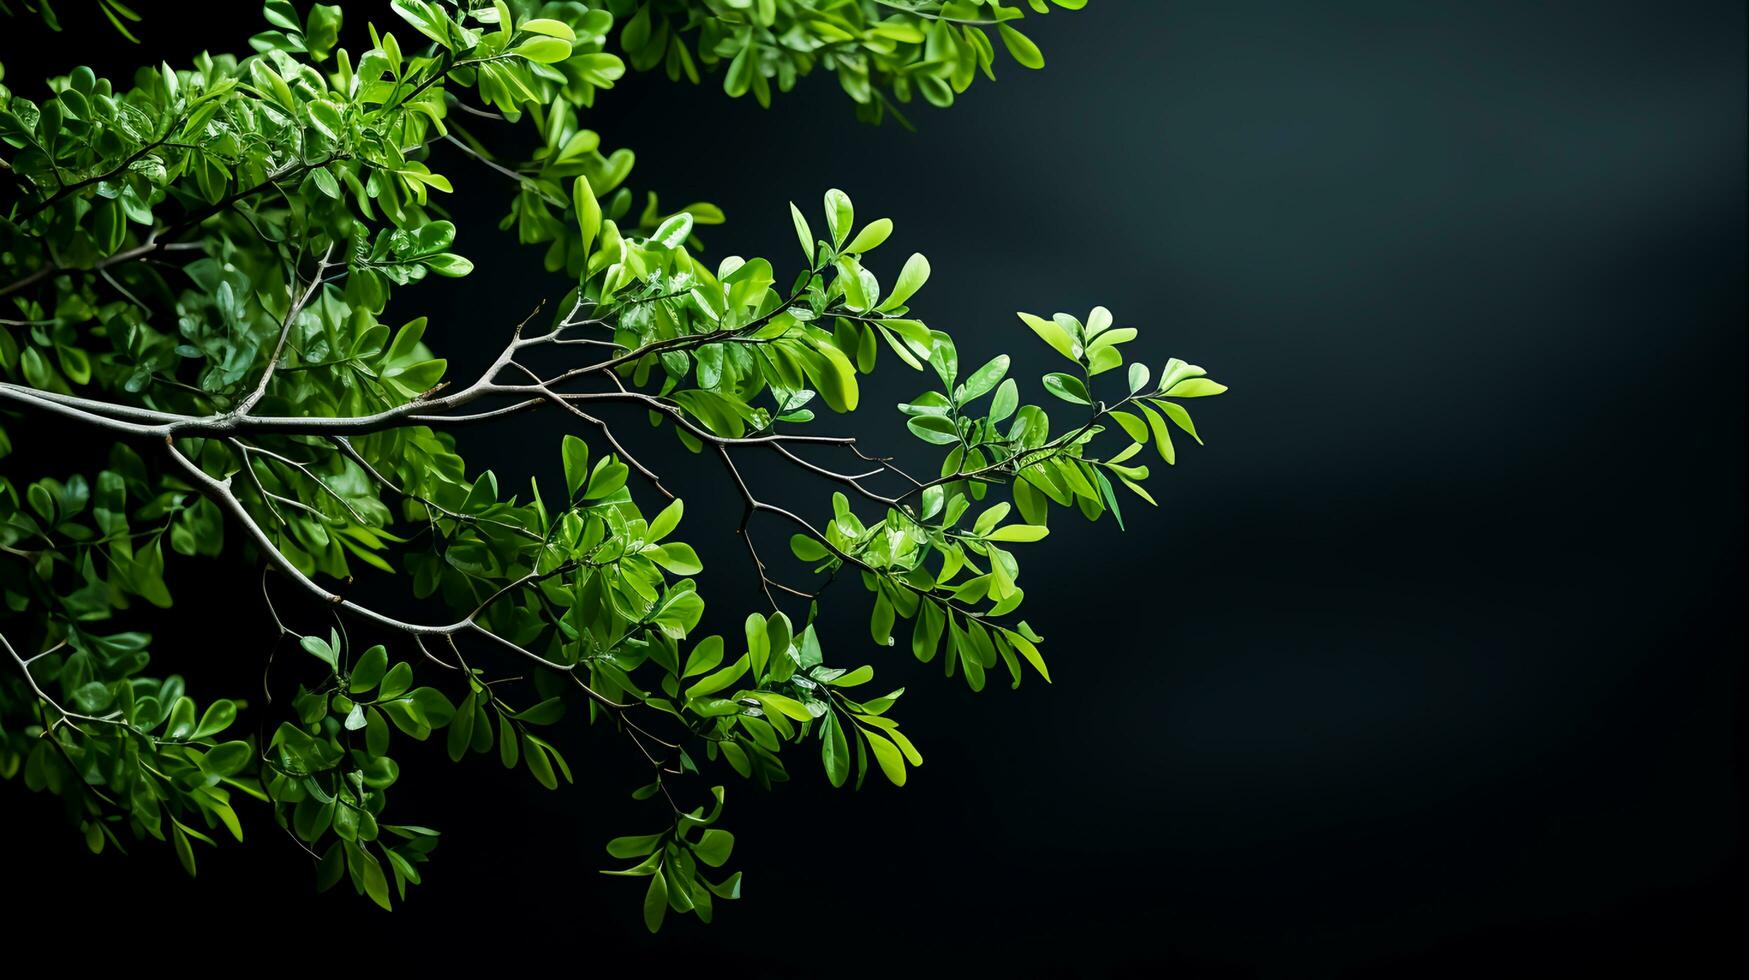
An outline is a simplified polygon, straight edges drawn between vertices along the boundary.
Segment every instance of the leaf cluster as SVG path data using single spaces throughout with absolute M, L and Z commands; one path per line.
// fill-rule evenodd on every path
M 832 582 L 858 580 L 871 596 L 868 636 L 876 650 L 899 646 L 981 691 L 992 671 L 1051 677 L 1024 604 L 1020 548 L 1052 534 L 1055 509 L 1122 521 L 1118 485 L 1152 503 L 1144 449 L 1175 463 L 1174 430 L 1201 442 L 1183 401 L 1225 391 L 1194 364 L 1126 359 L 1136 333 L 1105 310 L 1019 319 L 1067 363 L 1024 392 L 1007 354 L 961 364 L 960 347 L 913 308 L 932 271 L 925 256 L 891 248 L 892 220 L 860 216 L 848 193 L 829 189 L 816 207 L 790 206 L 800 259 L 707 254 L 698 230 L 724 221 L 707 201 L 672 210 L 626 186 L 635 158 L 580 122 L 629 67 L 693 79 L 718 71 L 728 92 L 767 101 L 816 69 L 830 72 L 871 120 L 917 97 L 943 107 L 996 65 L 995 42 L 1027 68 L 1043 60 L 1017 25 L 1037 0 L 588 0 L 391 0 L 349 51 L 342 6 L 269 0 L 251 52 L 143 68 L 123 85 L 81 67 L 30 92 L 0 91 L 0 156 L 15 187 L 0 217 L 0 458 L 50 417 L 82 427 L 108 457 L 102 470 L 0 474 L 0 638 L 16 669 L 0 674 L 0 774 L 60 798 L 94 850 L 139 838 L 169 841 L 192 874 L 195 848 L 264 811 L 312 856 L 321 889 L 342 882 L 386 909 L 426 875 L 438 832 L 385 818 L 404 752 L 494 757 L 551 790 L 574 779 L 554 726 L 592 726 L 649 762 L 654 831 L 609 842 L 617 876 L 644 877 L 646 924 L 740 896 L 718 776 L 768 787 L 815 758 L 831 786 L 904 785 L 924 759 L 893 713 L 905 688 L 879 691 L 853 637 L 822 637 L 815 618 Z M 271 705 L 194 700 L 180 677 L 151 678 L 152 636 L 114 626 L 117 613 L 214 601 L 171 591 L 178 565 L 231 554 L 262 568 L 262 610 L 302 654 Z M 570 281 L 569 292 L 511 327 L 504 353 L 475 381 L 457 377 L 427 341 L 428 318 L 383 321 L 390 303 L 431 277 L 470 277 L 469 241 L 443 207 L 470 180 L 503 184 L 509 203 L 502 224 Z M 606 410 L 632 408 L 715 466 L 746 509 L 738 533 L 771 608 L 739 614 L 739 636 L 708 632 L 699 548 L 679 536 L 686 507 L 637 456 L 641 442 Z M 469 470 L 456 429 L 552 411 L 574 422 L 540 480 Z M 921 471 L 823 429 L 833 416 L 858 412 L 869 374 L 894 361 L 924 385 L 898 412 L 930 461 Z M 738 461 L 767 452 L 835 492 L 801 513 L 761 497 Z M 335 590 L 364 575 L 400 582 L 440 618 L 403 621 Z M 801 569 L 801 586 L 761 557 L 757 540 L 775 524 Z M 485 127 L 523 127 L 535 137 L 522 160 L 494 155 Z M 257 735 L 227 733 L 242 710 L 262 712 Z M 388 635 L 355 652 L 349 628 Z M 534 354 L 575 355 L 555 370 Z

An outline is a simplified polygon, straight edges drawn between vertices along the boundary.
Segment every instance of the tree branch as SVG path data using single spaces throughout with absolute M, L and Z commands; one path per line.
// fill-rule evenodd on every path
M 304 574 L 277 547 L 269 535 L 262 529 L 232 490 L 229 477 L 217 478 L 208 474 L 167 440 L 166 444 L 169 455 L 196 487 L 231 515 L 260 549 L 268 562 L 321 601 L 370 622 L 414 636 L 452 636 L 463 633 L 476 633 L 519 655 L 560 673 L 573 674 L 579 664 L 564 664 L 552 661 L 484 628 L 477 620 L 493 602 L 512 591 L 575 568 L 573 564 L 565 564 L 543 573 L 532 572 L 504 586 L 483 601 L 465 617 L 451 624 L 418 624 L 392 617 L 329 591 Z M 633 706 L 619 703 L 588 686 L 579 677 L 578 682 L 591 697 L 605 707 L 621 712 Z
M 335 246 L 331 242 L 316 266 L 316 270 L 302 294 L 295 297 L 283 319 L 276 341 L 265 368 L 256 386 L 234 409 L 234 415 L 246 416 L 265 394 L 284 351 L 290 332 L 302 311 L 314 296 L 323 283 Z

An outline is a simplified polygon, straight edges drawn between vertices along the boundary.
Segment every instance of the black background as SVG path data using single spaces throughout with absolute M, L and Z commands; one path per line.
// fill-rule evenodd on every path
M 1163 508 L 1130 507 L 1127 535 L 1104 521 L 1032 547 L 1023 580 L 1057 683 L 973 693 L 866 641 L 864 594 L 838 588 L 829 650 L 911 688 L 900 715 L 928 758 L 907 787 L 833 793 L 799 755 L 796 782 L 767 796 L 728 778 L 747 898 L 704 928 L 688 917 L 650 939 L 637 919 L 638 886 L 596 875 L 605 837 L 643 830 L 624 744 L 586 731 L 563 740 L 583 785 L 551 794 L 483 759 L 456 767 L 415 752 L 393 814 L 446 831 L 425 884 L 391 917 L 340 894 L 314 898 L 298 851 L 260 820 L 248 845 L 204 852 L 200 879 L 183 880 L 163 847 L 91 859 L 42 801 L 2 787 L 13 927 L 83 905 L 103 915 L 114 946 L 185 927 L 219 945 L 265 942 L 321 951 L 371 939 L 387 963 L 478 955 L 600 964 L 633 954 L 670 968 L 815 975 L 986 962 L 1021 973 L 1173 969 L 1185 976 L 1577 973 L 1624 965 L 1732 975 L 1741 965 L 1745 103 L 1742 3 L 1178 3 L 1108 0 L 1033 27 L 1049 63 L 1042 73 L 1005 66 L 947 113 L 918 109 L 919 132 L 859 126 L 832 80 L 815 78 L 768 110 L 658 78 L 629 78 L 589 120 L 609 145 L 636 149 L 635 188 L 721 203 L 731 223 L 704 233 L 711 251 L 797 260 L 786 200 L 814 213 L 827 185 L 898 226 L 872 267 L 888 281 L 910 249 L 929 254 L 935 275 L 913 307 L 959 338 L 962 361 L 1013 351 L 1024 378 L 1052 368 L 1011 311 L 1110 309 L 1144 331 L 1131 355 L 1203 363 L 1232 393 L 1194 406 L 1207 443 L 1152 480 Z M 536 299 L 563 291 L 493 223 L 508 198 L 499 178 L 461 159 L 448 162 L 474 278 L 404 291 L 399 311 L 433 313 L 430 341 L 468 378 Z M 740 507 L 714 471 L 679 452 L 659 458 L 688 497 L 687 534 L 711 564 L 701 584 L 720 630 L 758 604 L 731 531 Z M 166 659 L 256 682 L 267 635 L 249 592 L 201 605 L 184 589 L 180 616 L 157 627 Z M 0 20 L 8 84 L 33 96 L 34 59 L 62 71 L 82 59 L 122 77 L 141 54 L 69 9 L 67 36 Z M 555 477 L 561 418 L 469 434 L 464 449 L 507 481 Z M 144 3 L 149 61 L 243 46 L 254 12 L 196 16 Z M 922 385 L 889 362 L 846 427 L 888 446 L 907 440 L 888 406 Z M 823 507 L 827 489 L 770 469 L 765 485 Z M 65 468 L 91 467 L 98 453 L 66 451 Z M 247 577 L 195 570 L 210 585 Z

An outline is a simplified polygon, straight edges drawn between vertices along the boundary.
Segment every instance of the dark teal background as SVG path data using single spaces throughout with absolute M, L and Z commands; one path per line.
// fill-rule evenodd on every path
M 164 918 L 112 924 L 116 943 L 183 923 L 223 939 L 322 949 L 383 932 L 373 963 L 496 955 L 511 969 L 572 971 L 640 949 L 672 972 L 930 974 L 982 960 L 1019 974 L 1171 971 L 1182 976 L 1578 975 L 1625 967 L 1698 977 L 1741 967 L 1745 207 L 1745 15 L 1742 3 L 1194 3 L 1105 0 L 1037 24 L 1045 71 L 1005 66 L 948 112 L 917 110 L 918 133 L 857 125 L 836 83 L 816 78 L 770 109 L 645 77 L 606 95 L 592 125 L 640 155 L 631 183 L 675 205 L 702 197 L 722 204 L 731 223 L 704 233 L 711 251 L 796 259 L 786 201 L 811 210 L 829 185 L 898 226 L 872 267 L 889 281 L 910 249 L 928 253 L 935 273 L 914 308 L 959 338 L 962 361 L 1013 350 L 1024 377 L 1053 368 L 1013 310 L 1082 312 L 1100 302 L 1143 331 L 1131 352 L 1204 364 L 1232 393 L 1193 406 L 1206 441 L 1152 480 L 1162 509 L 1129 508 L 1127 535 L 1105 522 L 1028 549 L 1023 582 L 1057 682 L 974 694 L 864 640 L 862 593 L 836 589 L 841 657 L 872 657 L 883 679 L 909 685 L 901 716 L 928 759 L 907 787 L 831 793 L 800 755 L 795 783 L 771 795 L 729 784 L 747 898 L 705 929 L 686 919 L 653 940 L 641 932 L 635 887 L 595 874 L 606 837 L 638 830 L 641 814 L 608 779 L 634 778 L 621 744 L 583 734 L 564 743 L 586 784 L 552 795 L 485 762 L 414 761 L 395 813 L 446 831 L 426 884 L 392 917 L 338 895 L 314 899 L 295 848 L 261 822 L 249 847 L 205 854 L 201 879 L 184 882 L 167 852 L 93 859 L 17 786 L 1 787 L 15 928 L 119 888 L 162 897 Z M 539 257 L 491 230 L 507 189 L 484 168 L 450 162 L 475 277 L 402 293 L 459 374 L 476 371 L 535 300 L 563 290 L 539 275 Z M 714 472 L 679 453 L 665 463 L 688 492 L 688 535 L 710 562 L 703 585 L 721 630 L 756 603 L 731 529 L 740 509 Z M 469 435 L 471 458 L 506 477 L 556 473 L 560 418 Z M 161 629 L 190 662 L 224 659 L 250 684 L 267 632 L 242 594 L 234 630 L 174 621 Z M 230 30 L 142 3 L 152 58 L 241 45 L 254 16 Z M 890 404 L 920 391 L 919 379 L 888 363 L 849 428 L 880 446 L 907 440 Z M 7 83 L 29 94 L 27 55 L 52 50 L 39 31 L 0 20 Z M 766 485 L 818 508 L 828 491 L 773 468 Z M 99 71 L 120 74 L 137 53 L 98 34 Z

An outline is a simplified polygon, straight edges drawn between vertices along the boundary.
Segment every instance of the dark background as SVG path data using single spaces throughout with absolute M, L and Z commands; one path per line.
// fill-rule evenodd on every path
M 637 919 L 639 886 L 597 875 L 603 839 L 649 822 L 617 787 L 635 785 L 622 743 L 585 732 L 563 742 L 584 784 L 552 795 L 487 761 L 412 760 L 393 813 L 446 831 L 424 886 L 391 918 L 338 895 L 314 899 L 297 851 L 260 820 L 249 845 L 205 852 L 199 880 L 181 879 L 166 848 L 91 859 L 41 802 L 5 785 L 7 891 L 32 921 L 77 903 L 116 910 L 105 926 L 117 944 L 187 925 L 218 944 L 378 938 L 390 963 L 474 954 L 601 963 L 636 952 L 674 968 L 815 975 L 985 962 L 1022 973 L 1172 969 L 1185 976 L 1572 974 L 1621 965 L 1713 976 L 1741 968 L 1745 205 L 1745 15 L 1742 3 L 1179 3 L 1108 0 L 1033 26 L 1049 65 L 977 85 L 949 113 L 918 109 L 919 132 L 859 126 L 832 80 L 815 78 L 771 109 L 643 76 L 606 95 L 590 125 L 640 155 L 633 186 L 722 204 L 731 224 L 704 232 L 711 251 L 796 260 L 786 200 L 814 213 L 827 185 L 898 225 L 873 267 L 889 281 L 910 249 L 928 253 L 935 274 L 914 307 L 959 338 L 963 361 L 1014 351 L 1024 379 L 1050 367 L 1011 312 L 1109 308 L 1144 331 L 1131 353 L 1206 365 L 1233 392 L 1193 406 L 1207 443 L 1152 481 L 1163 508 L 1130 507 L 1127 535 L 1105 521 L 1032 547 L 1023 580 L 1057 683 L 975 694 L 863 639 L 864 594 L 838 588 L 830 654 L 910 686 L 900 714 L 928 759 L 907 787 L 833 793 L 799 754 L 796 783 L 764 795 L 729 777 L 747 898 L 704 928 L 688 917 L 650 939 Z M 492 224 L 507 198 L 497 177 L 460 159 L 449 164 L 475 277 L 402 293 L 404 311 L 433 313 L 432 343 L 469 377 L 534 300 L 563 290 Z M 662 460 L 686 495 L 717 630 L 757 605 L 730 530 L 739 508 L 714 472 L 679 453 Z M 160 627 L 162 645 L 254 677 L 266 634 L 245 593 L 232 630 L 184 617 Z M 463 448 L 513 482 L 555 475 L 561 419 L 470 434 Z M 243 46 L 253 11 L 196 19 L 144 3 L 149 60 Z M 904 445 L 893 403 L 921 384 L 889 360 L 850 428 L 879 444 Z M 8 84 L 31 94 L 24 45 L 66 70 L 73 40 L 1 20 Z M 92 30 L 99 73 L 123 74 L 140 52 Z M 125 888 L 163 915 L 100 897 Z M 825 486 L 778 488 L 823 507 Z

